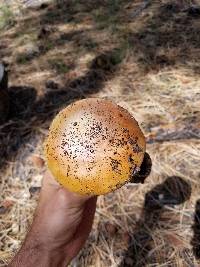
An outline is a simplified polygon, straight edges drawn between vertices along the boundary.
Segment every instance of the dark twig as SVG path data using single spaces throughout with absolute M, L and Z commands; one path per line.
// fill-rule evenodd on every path
M 200 138 L 200 128 L 197 126 L 187 126 L 181 129 L 174 129 L 170 131 L 166 131 L 162 129 L 159 129 L 156 133 L 152 134 L 150 134 L 147 138 L 147 143 L 151 144 L 152 143 L 157 143 L 168 142 L 178 140 L 184 140 L 195 139 L 199 140 Z

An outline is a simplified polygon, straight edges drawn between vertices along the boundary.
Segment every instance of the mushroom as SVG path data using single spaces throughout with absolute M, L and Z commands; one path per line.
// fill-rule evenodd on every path
M 145 138 L 136 120 L 132 117 L 128 111 L 113 102 L 104 99 L 92 98 L 81 100 L 73 103 L 61 111 L 54 119 L 50 127 L 49 134 L 44 145 L 44 152 L 48 166 L 57 181 L 63 186 L 73 192 L 81 194 L 96 195 L 106 194 L 120 187 L 129 181 L 140 171 L 140 167 L 143 161 L 146 145 Z

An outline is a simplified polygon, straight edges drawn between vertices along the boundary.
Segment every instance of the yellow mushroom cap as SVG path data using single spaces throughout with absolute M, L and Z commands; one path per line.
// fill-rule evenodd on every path
M 96 98 L 91 98 L 75 102 L 64 109 L 55 117 L 50 127 L 50 131 L 44 146 L 44 150 L 48 166 L 57 181 L 66 188 L 73 192 L 81 194 L 98 195 L 105 194 L 114 190 L 120 187 L 128 181 L 133 175 L 139 171 L 144 157 L 146 143 L 145 138 L 136 121 L 125 109 L 110 101 Z

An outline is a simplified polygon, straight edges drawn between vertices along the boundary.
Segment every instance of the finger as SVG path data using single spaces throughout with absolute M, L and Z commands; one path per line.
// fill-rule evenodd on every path
M 58 192 L 58 197 L 61 201 L 62 202 L 67 202 L 69 208 L 80 207 L 86 204 L 84 203 L 92 197 L 93 196 L 87 195 L 82 195 L 72 192 L 67 189 L 61 187 Z
M 76 230 L 76 234 L 74 236 L 72 241 L 66 249 L 68 253 L 68 256 L 70 260 L 76 256 L 77 252 L 81 249 L 87 239 L 92 227 L 95 212 L 96 208 L 97 197 L 93 197 L 86 202 L 82 218 L 82 220 L 79 226 Z
M 47 170 L 44 175 L 43 177 L 42 184 L 43 187 L 48 186 L 60 187 L 60 185 L 56 180 L 49 170 Z
M 42 185 L 42 190 L 46 196 L 47 198 L 55 194 L 57 194 L 58 199 L 59 197 L 59 202 L 68 203 L 68 205 L 73 206 L 79 206 L 85 204 L 86 201 L 92 197 L 91 195 L 81 195 L 77 193 L 72 192 L 69 190 L 63 187 L 58 183 L 50 172 L 51 171 L 46 171 L 46 172 L 44 175 Z

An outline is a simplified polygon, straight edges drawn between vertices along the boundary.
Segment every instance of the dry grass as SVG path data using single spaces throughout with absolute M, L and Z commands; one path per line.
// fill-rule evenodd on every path
M 9 121 L 0 127 L 1 158 L 0 163 L 1 172 L 0 177 L 1 206 L 6 201 L 9 207 L 5 214 L 0 215 L 0 267 L 6 266 L 6 264 L 19 247 L 31 220 L 38 197 L 31 197 L 29 191 L 30 186 L 39 186 L 42 178 L 43 168 L 37 169 L 30 159 L 32 153 L 42 155 L 42 144 L 53 116 L 64 106 L 77 99 L 94 96 L 109 98 L 129 110 L 139 122 L 148 140 L 147 150 L 153 161 L 152 173 L 143 185 L 130 184 L 109 195 L 99 197 L 94 226 L 87 244 L 71 266 L 103 267 L 130 266 L 174 266 L 199 266 L 200 262 L 194 256 L 192 243 L 195 206 L 199 196 L 200 169 L 199 165 L 200 151 L 199 133 L 200 119 L 200 81 L 199 77 L 200 49 L 200 16 L 188 11 L 193 1 L 184 1 L 180 6 L 180 1 L 161 1 L 150 4 L 142 13 L 132 16 L 144 1 L 127 1 L 114 0 L 104 1 L 68 1 L 60 7 L 53 3 L 44 9 L 20 9 L 20 15 L 14 18 L 16 22 L 0 31 L 0 56 L 10 64 L 10 91 L 13 103 Z M 182 177 L 173 179 L 175 191 L 171 187 L 169 194 L 165 195 L 165 180 L 173 176 Z M 159 195 L 157 201 L 165 200 L 165 205 L 157 207 L 157 202 L 148 204 L 149 197 L 153 196 L 158 191 Z M 49 79 L 57 83 L 57 89 L 47 88 L 46 83 Z M 106 227 L 107 223 L 115 225 L 116 233 L 112 235 Z M 181 186 L 184 197 L 181 201 L 178 197 Z M 191 190 L 191 194 L 186 197 L 184 193 Z M 157 184 L 162 184 L 161 188 L 157 188 Z M 45 27 L 44 34 L 41 30 Z

